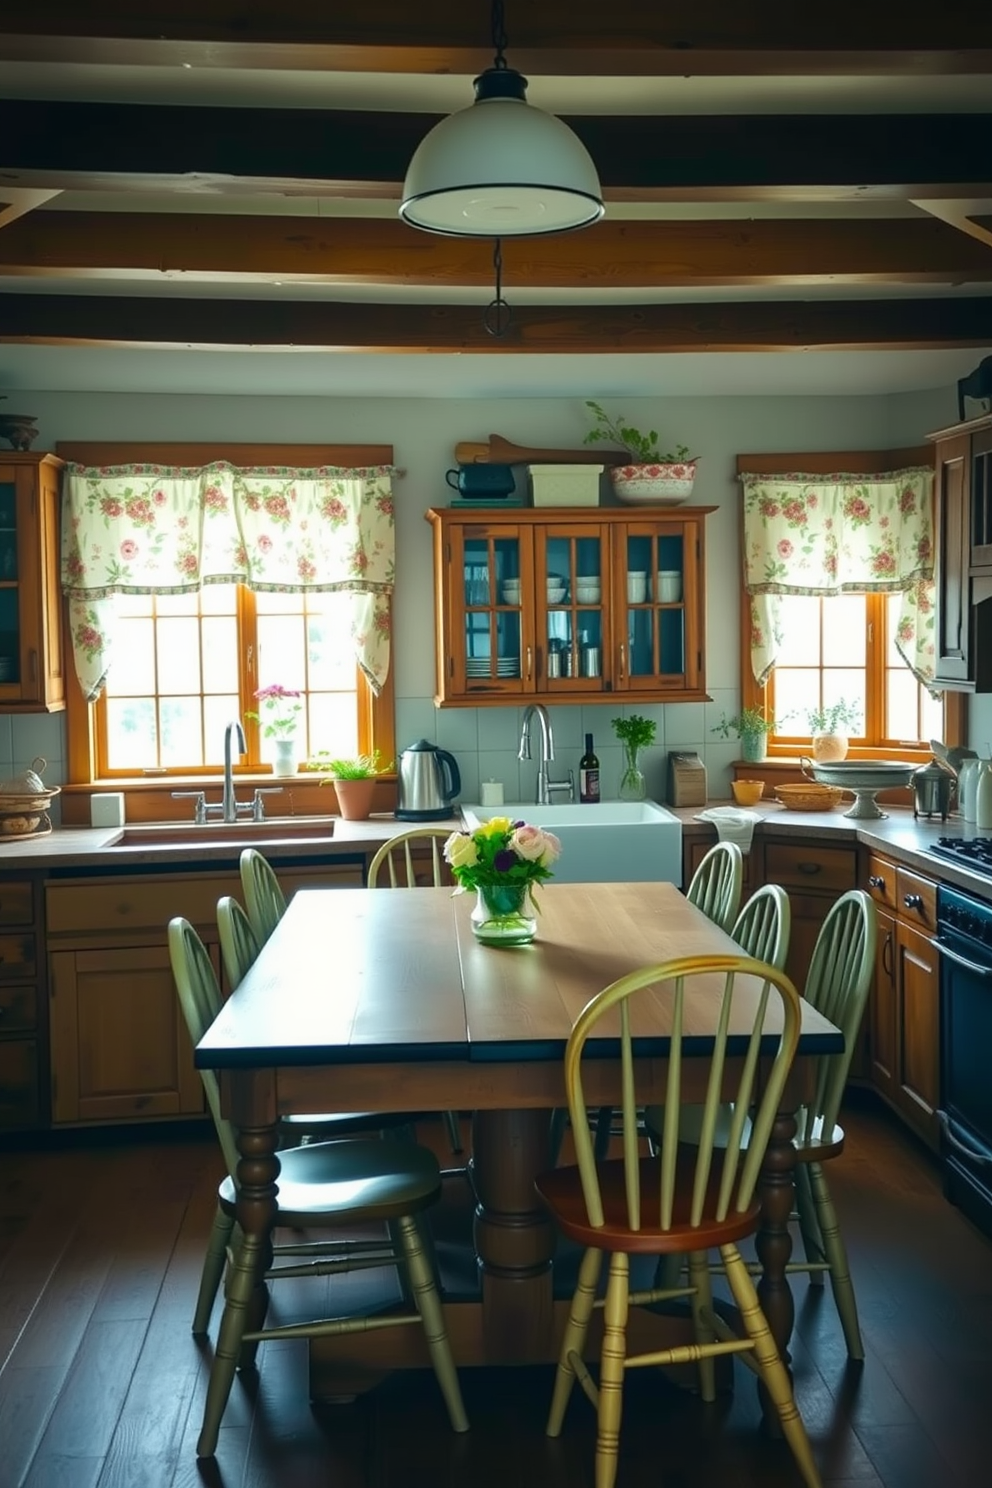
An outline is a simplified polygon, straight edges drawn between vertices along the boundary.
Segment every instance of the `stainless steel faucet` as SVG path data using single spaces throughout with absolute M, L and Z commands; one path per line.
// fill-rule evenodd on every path
M 571 769 L 565 781 L 550 781 L 547 764 L 554 759 L 554 744 L 552 726 L 547 709 L 540 703 L 528 704 L 523 715 L 518 755 L 519 760 L 531 760 L 531 725 L 533 717 L 537 716 L 540 727 L 540 750 L 537 783 L 536 804 L 551 805 L 553 794 L 564 793 L 570 801 L 574 795 L 574 786 Z
M 250 814 L 252 821 L 259 823 L 265 820 L 264 795 L 282 793 L 282 787 L 255 787 L 252 802 L 238 802 L 235 792 L 233 772 L 232 744 L 236 742 L 239 753 L 244 754 L 247 748 L 243 727 L 239 721 L 231 721 L 225 727 L 223 788 L 221 801 L 208 803 L 204 791 L 172 791 L 173 798 L 190 798 L 194 800 L 194 822 L 198 825 L 206 825 L 211 817 L 219 815 L 223 823 L 236 823 L 241 815 Z
M 232 739 L 237 741 L 239 755 L 244 754 L 247 748 L 244 732 L 240 721 L 235 720 L 226 724 L 224 744 L 224 769 L 222 803 L 222 818 L 225 823 L 232 823 L 238 820 L 238 803 L 236 799 L 233 773 L 232 750 Z

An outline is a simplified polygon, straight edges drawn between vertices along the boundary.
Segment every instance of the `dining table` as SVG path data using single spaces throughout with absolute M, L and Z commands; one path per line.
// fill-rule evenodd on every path
M 566 1104 L 563 1067 L 566 1042 L 578 1014 L 597 992 L 633 970 L 685 956 L 741 953 L 731 938 L 669 883 L 548 883 L 538 890 L 538 934 L 530 945 L 499 949 L 476 940 L 470 918 L 475 896 L 443 888 L 391 891 L 351 888 L 301 890 L 195 1050 L 195 1063 L 218 1075 L 223 1112 L 236 1126 L 239 1151 L 238 1221 L 264 1313 L 264 1267 L 276 1214 L 278 1117 L 308 1111 L 473 1112 L 469 1175 L 474 1193 L 472 1229 L 477 1285 L 475 1295 L 444 1304 L 457 1366 L 554 1361 L 569 1302 L 555 1292 L 556 1228 L 536 1197 L 533 1178 L 549 1164 L 550 1112 Z M 844 1049 L 841 1031 L 805 1002 L 798 1050 L 761 1170 L 758 1292 L 785 1361 L 795 1316 L 786 1268 L 791 1255 L 795 1114 L 810 1090 L 815 1059 Z M 713 977 L 686 1006 L 681 1099 L 703 1100 L 723 979 Z M 658 999 L 635 1022 L 634 1056 L 638 1100 L 664 1101 L 670 1028 Z M 403 1328 L 357 1334 L 347 1340 L 349 1366 L 383 1370 L 427 1363 L 419 1330 Z M 619 1041 L 605 1037 L 584 1069 L 585 1095 L 590 1107 L 621 1104 Z M 749 1035 L 754 1004 L 735 996 L 730 1035 Z M 648 1323 L 683 1341 L 689 1337 L 684 1318 L 662 1316 Z M 214 1359 L 213 1370 L 227 1371 L 213 1388 L 229 1392 L 235 1364 Z M 739 1071 L 739 1054 L 727 1060 L 725 1093 Z M 770 1009 L 765 1027 L 771 1044 L 778 1029 Z M 339 1340 L 319 1340 L 332 1353 Z

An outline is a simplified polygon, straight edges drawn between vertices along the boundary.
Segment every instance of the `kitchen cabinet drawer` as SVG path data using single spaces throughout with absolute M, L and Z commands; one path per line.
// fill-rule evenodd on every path
M 897 870 L 897 887 L 898 911 L 900 918 L 908 924 L 931 935 L 936 935 L 936 883 L 899 866 Z
M 898 908 L 898 878 L 896 866 L 888 860 L 872 855 L 869 859 L 867 883 L 867 890 L 878 907 L 895 914 Z
M 857 857 L 854 847 L 829 847 L 778 842 L 766 843 L 764 853 L 765 882 L 804 892 L 812 890 L 830 893 L 837 896 L 857 886 Z
M 0 1130 L 36 1127 L 40 1119 L 38 1068 L 38 1048 L 34 1040 L 0 1042 Z
M 47 927 L 50 936 L 158 930 L 164 935 L 168 920 L 181 915 L 196 925 L 215 923 L 217 898 L 227 894 L 240 895 L 240 880 L 236 871 L 224 875 L 146 879 L 118 877 L 84 883 L 51 883 L 46 888 Z
M 0 883 L 0 926 L 32 924 L 34 917 L 32 884 L 18 882 Z
M 35 979 L 37 972 L 36 941 L 33 934 L 0 934 L 0 981 Z
M 0 986 L 0 1034 L 4 1034 L 34 1029 L 37 1021 L 37 1004 L 36 989 L 34 985 Z

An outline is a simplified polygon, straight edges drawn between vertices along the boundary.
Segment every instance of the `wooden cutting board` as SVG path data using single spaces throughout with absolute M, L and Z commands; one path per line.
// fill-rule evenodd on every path
M 455 447 L 455 459 L 461 464 L 493 462 L 502 463 L 621 464 L 629 463 L 630 457 L 627 452 L 618 450 L 566 449 L 547 449 L 519 446 L 496 434 L 490 434 L 488 443 L 476 442 L 460 442 Z

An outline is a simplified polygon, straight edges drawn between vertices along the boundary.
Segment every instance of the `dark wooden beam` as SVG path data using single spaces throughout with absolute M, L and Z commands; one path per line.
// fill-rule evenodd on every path
M 728 75 L 854 71 L 921 73 L 984 71 L 992 55 L 992 16 L 974 0 L 907 0 L 894 12 L 888 0 L 835 0 L 827 7 L 783 3 L 743 6 L 736 0 L 668 0 L 656 6 L 641 0 L 613 0 L 608 6 L 576 5 L 573 0 L 533 0 L 508 6 L 509 61 L 523 71 L 565 75 Z M 299 0 L 279 6 L 237 3 L 233 0 L 37 0 L 5 16 L 0 37 L 0 56 L 46 61 L 103 62 L 138 65 L 254 66 L 260 53 L 269 67 L 409 72 L 474 72 L 490 61 L 488 6 L 457 0 L 334 0 Z
M 270 216 L 67 212 L 44 210 L 21 217 L 0 233 L 0 273 L 42 278 L 56 275 L 106 278 L 135 275 L 156 279 L 177 274 L 204 282 L 267 283 L 290 280 L 340 285 L 450 288 L 487 286 L 493 283 L 492 246 L 488 241 L 445 238 L 415 230 L 398 220 Z M 503 250 L 507 288 L 576 289 L 593 296 L 605 290 L 725 285 L 864 283 L 949 284 L 992 282 L 992 249 L 944 222 L 921 214 L 915 219 L 812 219 L 605 221 L 582 232 L 507 241 Z
M 410 157 L 439 116 L 400 113 L 68 103 L 0 100 L 0 185 L 77 189 L 309 191 L 323 194 L 398 196 Z M 992 181 L 992 114 L 966 115 L 587 116 L 568 119 L 591 153 L 610 199 L 761 198 L 982 195 Z
M 480 307 L 347 304 L 302 302 L 187 300 L 156 298 L 0 295 L 0 342 L 229 349 L 305 349 L 445 353 L 627 353 L 825 349 L 933 349 L 992 345 L 992 297 L 893 301 L 729 303 L 621 306 L 515 307 L 508 336 L 497 340 L 485 332 Z

